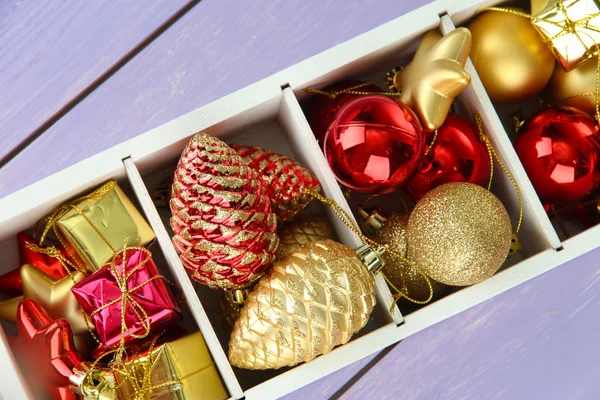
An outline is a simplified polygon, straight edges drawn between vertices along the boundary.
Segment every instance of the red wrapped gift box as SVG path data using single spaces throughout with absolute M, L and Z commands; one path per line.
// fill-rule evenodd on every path
M 83 280 L 73 287 L 72 291 L 85 312 L 89 315 L 96 329 L 98 338 L 106 348 L 112 348 L 119 344 L 122 332 L 126 345 L 136 340 L 136 336 L 144 336 L 148 333 L 148 327 L 152 333 L 156 333 L 167 326 L 181 320 L 181 314 L 168 283 L 160 274 L 148 251 L 140 248 L 128 248 L 118 253 L 114 261 Z M 125 314 L 125 330 L 121 326 L 123 302 L 126 301 Z M 123 296 L 123 292 L 127 292 L 127 296 Z M 123 261 L 123 254 L 127 255 Z

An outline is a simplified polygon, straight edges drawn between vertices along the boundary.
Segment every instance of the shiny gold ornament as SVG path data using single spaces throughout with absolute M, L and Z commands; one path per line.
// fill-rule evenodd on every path
M 400 100 L 416 112 L 425 128 L 432 131 L 441 126 L 445 119 L 454 98 L 468 87 L 472 78 L 464 69 L 471 46 L 471 33 L 465 28 L 459 28 L 443 37 L 436 31 L 430 31 L 424 37 L 411 63 L 395 75 L 393 80 L 395 88 L 401 93 Z
M 225 400 L 228 396 L 200 331 L 152 348 L 146 353 L 132 356 L 122 365 L 117 365 L 115 373 L 119 398 L 126 399 L 203 400 Z
M 114 181 L 110 181 L 95 191 L 95 192 L 60 207 L 53 215 L 51 220 L 57 228 L 56 232 L 67 242 L 72 245 L 79 257 L 83 260 L 88 272 L 93 272 L 99 269 L 113 258 L 114 254 L 125 247 L 125 241 L 127 237 L 127 245 L 131 247 L 148 245 L 154 238 L 154 233 L 144 218 Z
M 430 294 L 430 289 L 427 283 L 421 274 L 412 266 L 403 262 L 389 253 L 384 253 L 382 257 L 385 263 L 382 271 L 388 281 L 398 290 L 405 290 L 410 297 L 417 300 L 426 300 Z M 403 213 L 393 213 L 378 231 L 374 232 L 373 239 L 382 244 L 387 245 L 403 256 L 406 256 L 406 229 L 409 219 L 410 213 L 407 212 Z M 440 298 L 448 291 L 448 287 L 432 279 L 429 279 L 433 289 L 433 299 Z M 403 296 L 400 299 L 406 300 Z
M 541 92 L 551 77 L 555 64 L 555 60 L 549 48 L 543 41 L 528 18 L 501 11 L 487 11 L 477 16 L 468 26 L 473 36 L 473 44 L 471 52 L 471 59 L 492 102 L 497 103 L 518 103 Z
M 571 71 L 566 72 L 561 68 L 555 68 L 547 88 L 548 99 L 553 105 L 573 107 L 593 115 L 596 113 L 596 101 L 595 97 L 596 79 L 598 63 L 597 56 L 591 60 L 587 61 Z
M 532 16 L 532 21 L 535 27 L 551 49 L 559 63 L 565 71 L 570 71 L 577 67 L 590 58 L 597 52 L 600 41 L 600 4 L 595 0 L 550 0 L 542 10 Z
M 335 233 L 332 225 L 328 218 L 321 214 L 315 214 L 297 219 L 279 229 L 278 234 L 280 241 L 276 256 L 277 260 L 283 258 L 296 250 L 303 245 L 320 240 L 331 239 L 335 239 Z
M 430 191 L 417 203 L 410 216 L 407 228 L 407 254 L 427 275 L 444 284 L 456 286 L 465 286 L 475 284 L 490 277 L 499 269 L 506 258 L 510 249 L 512 236 L 510 219 L 502 203 L 489 191 L 477 185 L 468 183 L 450 183 L 438 187 Z
M 268 274 L 261 278 L 250 294 L 234 327 L 229 346 L 229 360 L 233 366 L 249 369 L 275 369 L 309 361 L 322 354 L 329 353 L 335 346 L 344 344 L 367 323 L 376 301 L 374 278 L 351 248 L 330 240 L 324 240 L 302 246 L 290 255 L 275 263 Z
M 21 277 L 23 284 L 23 295 L 4 301 L 0 303 L 0 318 L 16 324 L 18 304 L 24 299 L 31 299 L 44 308 L 53 319 L 63 318 L 67 320 L 71 326 L 76 347 L 81 352 L 85 352 L 89 330 L 80 306 L 71 291 L 73 286 L 85 277 L 81 272 L 76 271 L 59 280 L 54 280 L 32 265 L 24 264 L 20 270 Z

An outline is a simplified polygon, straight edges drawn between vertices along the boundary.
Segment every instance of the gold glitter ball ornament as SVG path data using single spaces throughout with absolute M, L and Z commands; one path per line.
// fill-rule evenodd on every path
M 322 354 L 328 353 L 336 346 L 344 344 L 367 323 L 376 301 L 374 278 L 351 248 L 331 240 L 325 240 L 308 244 L 274 264 L 269 273 L 260 279 L 250 294 L 234 327 L 229 346 L 229 361 L 234 366 L 247 369 L 275 369 L 310 361 Z
M 385 263 L 382 272 L 390 283 L 394 285 L 396 289 L 401 290 L 405 289 L 410 297 L 416 300 L 426 300 L 430 294 L 430 290 L 428 285 L 423 276 L 412 266 L 403 262 L 386 251 L 382 256 Z M 378 231 L 373 235 L 373 239 L 382 244 L 387 245 L 392 249 L 406 257 L 406 229 L 410 215 L 407 211 L 402 213 L 393 213 Z M 432 300 L 440 297 L 447 292 L 448 287 L 432 279 L 429 279 L 433 289 L 433 296 Z M 401 301 L 409 301 L 401 297 Z
M 510 218 L 502 203 L 489 191 L 477 185 L 466 183 L 448 183 L 432 190 L 417 203 L 410 216 L 407 227 L 407 254 L 427 275 L 444 284 L 456 286 L 465 286 L 475 284 L 492 276 L 501 266 L 508 254 L 511 244 L 512 235 Z
M 276 259 L 281 259 L 290 254 L 302 246 L 319 240 L 334 239 L 335 235 L 333 226 L 327 217 L 321 214 L 313 215 L 302 217 L 287 224 L 277 231 L 280 241 L 276 254 Z

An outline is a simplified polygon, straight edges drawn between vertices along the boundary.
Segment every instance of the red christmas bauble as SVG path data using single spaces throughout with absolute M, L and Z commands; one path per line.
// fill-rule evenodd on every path
M 338 181 L 349 188 L 363 193 L 387 193 L 396 190 L 412 177 L 422 158 L 425 145 L 425 137 L 417 116 L 405 105 L 382 95 L 365 95 L 350 102 L 340 109 L 336 117 L 329 127 L 325 138 L 324 153 Z
M 256 172 L 248 166 L 232 148 L 218 139 L 203 133 L 198 133 L 190 141 L 182 153 L 175 173 L 170 203 L 172 213 L 171 226 L 174 232 L 173 243 L 179 253 L 182 263 L 192 278 L 213 288 L 238 289 L 249 285 L 261 277 L 274 260 L 279 241 L 276 233 L 277 219 L 271 208 L 270 200 Z
M 408 182 L 405 189 L 410 198 L 416 202 L 432 189 L 445 183 L 458 182 L 467 182 L 480 185 L 484 185 L 488 182 L 490 173 L 490 159 L 486 143 L 480 139 L 478 127 L 472 121 L 455 114 L 449 114 L 440 129 L 438 128 L 434 143 L 422 161 L 419 169 L 412 179 Z
M 361 96 L 356 94 L 348 94 L 344 93 L 338 95 L 333 98 L 323 95 L 317 94 L 313 96 L 307 111 L 307 119 L 316 138 L 322 146 L 325 134 L 328 127 L 335 117 L 336 114 L 341 107 L 350 101 Z M 329 93 L 351 88 L 365 83 L 357 80 L 345 80 L 336 83 L 323 90 Z M 382 90 L 374 85 L 367 85 L 356 89 L 356 91 L 367 92 L 381 92 Z
M 522 128 L 514 144 L 515 149 L 538 195 L 542 201 L 554 204 L 579 200 L 599 186 L 600 178 L 598 132 L 594 119 L 588 115 L 573 109 L 561 108 L 550 108 L 540 112 L 528 120 Z
M 321 184 L 314 174 L 298 162 L 286 156 L 257 147 L 241 145 L 233 145 L 234 149 L 251 168 L 255 170 L 264 187 L 271 202 L 272 211 L 276 214 L 279 223 L 291 220 L 311 202 L 312 196 L 304 191 L 310 189 L 316 192 L 321 192 Z

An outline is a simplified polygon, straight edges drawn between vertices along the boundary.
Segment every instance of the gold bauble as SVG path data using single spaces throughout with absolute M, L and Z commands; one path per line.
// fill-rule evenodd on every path
M 473 39 L 471 54 L 471 59 L 484 86 L 493 103 L 518 103 L 541 92 L 548 82 L 554 69 L 555 59 L 548 45 L 544 43 L 528 18 L 500 11 L 487 11 L 476 17 L 468 26 L 471 31 Z
M 329 353 L 335 346 L 344 344 L 367 323 L 376 301 L 374 277 L 361 262 L 354 251 L 349 247 L 330 240 L 309 243 L 273 265 L 267 275 L 260 279 L 250 294 L 235 324 L 229 345 L 229 360 L 232 366 L 248 369 L 274 369 L 310 361 L 319 355 Z
M 596 113 L 595 94 L 597 69 L 598 61 L 597 57 L 594 57 L 569 72 L 565 72 L 563 68 L 555 68 L 554 72 L 547 87 L 548 100 L 554 105 L 559 106 L 570 106 L 593 115 Z
M 471 77 L 464 69 L 471 46 L 471 33 L 465 28 L 459 28 L 443 37 L 436 31 L 430 31 L 423 38 L 411 63 L 394 75 L 393 84 L 400 94 L 400 100 L 418 114 L 421 122 L 426 129 L 432 131 L 440 127 L 445 120 L 454 98 L 468 87 L 471 81 Z
M 403 262 L 386 251 L 382 256 L 385 263 L 382 271 L 387 279 L 392 284 L 399 290 L 406 289 L 408 296 L 416 300 L 426 300 L 430 294 L 430 288 L 422 275 L 412 266 Z M 393 213 L 388 219 L 380 230 L 375 233 L 373 239 L 382 244 L 387 245 L 392 249 L 406 257 L 406 229 L 410 213 L 405 213 Z M 448 287 L 430 278 L 430 280 L 433 290 L 433 296 L 432 300 L 440 297 L 447 292 Z M 402 297 L 401 300 L 408 301 Z
M 501 266 L 508 254 L 511 244 L 511 223 L 507 212 L 500 200 L 489 191 L 477 185 L 469 183 L 448 183 L 431 190 L 417 203 L 410 216 L 407 228 L 407 254 L 423 272 L 434 279 L 447 285 L 464 286 L 475 284 L 492 276 Z
M 280 259 L 290 254 L 302 246 L 315 241 L 335 238 L 335 234 L 333 226 L 327 217 L 321 214 L 316 214 L 299 218 L 283 226 L 278 232 L 280 242 L 276 254 L 276 258 Z

